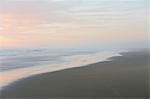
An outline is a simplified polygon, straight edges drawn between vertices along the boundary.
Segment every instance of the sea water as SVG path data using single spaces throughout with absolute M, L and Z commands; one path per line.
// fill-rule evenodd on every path
M 86 66 L 89 64 L 105 61 L 112 61 L 108 59 L 111 57 L 117 56 L 121 56 L 120 53 L 122 51 L 94 51 L 68 50 L 60 50 L 42 49 L 5 49 L 1 50 L 0 51 L 0 88 L 1 88 L 17 80 L 21 79 L 25 77 L 42 73 L 58 71 L 61 70 L 75 67 Z

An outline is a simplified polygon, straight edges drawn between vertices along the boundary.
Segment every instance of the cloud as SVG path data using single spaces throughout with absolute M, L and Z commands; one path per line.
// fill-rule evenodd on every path
M 2 33 L 13 37 L 15 37 L 11 39 L 20 39 L 24 42 L 29 40 L 32 44 L 33 41 L 35 45 L 38 40 L 43 44 L 53 43 L 61 41 L 66 43 L 69 42 L 78 42 L 78 44 L 82 42 L 89 41 L 94 43 L 107 42 L 115 41 L 118 42 L 124 40 L 129 41 L 136 41 L 145 38 L 146 16 L 147 16 L 146 9 L 147 9 L 146 5 L 145 0 L 0 0 L 0 15 L 4 18 L 2 21 L 6 20 L 2 26 L 5 25 L 5 29 L 6 31 Z M 5 14 L 11 16 L 3 16 Z M 0 30 L 4 30 L 1 26 Z M 28 45 L 29 41 L 25 44 Z

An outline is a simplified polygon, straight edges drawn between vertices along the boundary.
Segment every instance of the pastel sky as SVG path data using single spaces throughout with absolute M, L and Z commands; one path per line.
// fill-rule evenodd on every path
M 1 44 L 3 48 L 26 48 L 39 47 L 62 48 L 67 48 L 88 47 L 114 47 L 129 46 L 127 47 L 136 46 L 144 46 L 148 40 L 148 29 L 147 25 L 148 25 L 147 21 L 148 17 L 148 0 L 0 0 L 0 38 Z

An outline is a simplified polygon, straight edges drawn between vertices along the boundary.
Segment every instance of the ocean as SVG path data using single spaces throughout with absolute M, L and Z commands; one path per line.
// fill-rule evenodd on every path
M 108 58 L 115 56 L 121 56 L 120 51 L 92 51 L 64 50 L 60 50 L 42 49 L 5 49 L 1 50 L 0 51 L 0 88 L 2 88 L 7 85 L 17 80 L 34 75 L 42 73 L 58 71 L 61 70 L 75 67 L 86 66 L 89 64 L 95 63 L 103 61 L 112 61 Z

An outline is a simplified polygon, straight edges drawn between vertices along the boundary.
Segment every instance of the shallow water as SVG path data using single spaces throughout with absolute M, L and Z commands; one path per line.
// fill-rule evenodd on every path
M 103 61 L 108 61 L 108 58 L 115 56 L 122 56 L 118 53 L 120 53 L 120 51 L 60 51 L 52 50 L 44 49 L 46 50 L 36 49 L 32 50 L 1 50 L 1 54 L 0 55 L 1 59 L 0 70 L 0 86 L 1 88 L 11 83 L 16 80 L 33 75 L 43 73 L 57 71 L 69 68 L 84 66 L 88 65 L 89 64 L 95 63 Z

